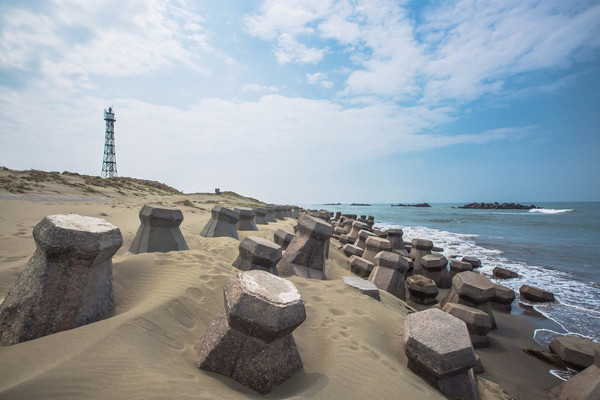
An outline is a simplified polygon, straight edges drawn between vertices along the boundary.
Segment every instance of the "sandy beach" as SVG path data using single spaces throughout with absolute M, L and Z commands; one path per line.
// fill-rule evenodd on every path
M 406 367 L 407 360 L 402 348 L 403 321 L 415 308 L 382 290 L 378 302 L 345 285 L 340 277 L 352 274 L 345 269 L 346 257 L 338 248 L 338 242 L 332 238 L 323 281 L 291 277 L 306 303 L 307 319 L 293 332 L 303 363 L 303 370 L 264 397 L 228 378 L 198 369 L 194 345 L 223 307 L 223 286 L 239 271 L 231 265 L 238 254 L 239 241 L 229 238 L 205 238 L 198 235 L 209 219 L 211 208 L 216 204 L 228 207 L 260 205 L 256 200 L 233 194 L 183 194 L 162 192 L 142 185 L 127 190 L 89 185 L 81 177 L 60 175 L 67 183 L 46 179 L 23 193 L 10 193 L 6 186 L 0 190 L 0 302 L 4 298 L 36 248 L 31 230 L 45 215 L 73 213 L 105 219 L 120 228 L 124 243 L 113 258 L 113 275 L 116 309 L 113 315 L 95 323 L 12 346 L 0 347 L 0 399 L 52 398 L 61 399 L 104 399 L 108 398 L 181 399 L 307 398 L 320 399 L 395 399 L 399 398 L 434 399 L 446 398 Z M 491 347 L 476 350 L 486 371 L 477 377 L 481 399 L 546 399 L 548 390 L 562 382 L 549 373 L 550 366 L 524 353 L 523 348 L 544 349 L 532 339 L 533 330 L 540 326 L 539 317 L 526 316 L 515 310 L 512 315 L 494 312 L 499 328 L 489 333 Z M 144 204 L 160 204 L 180 208 L 184 216 L 181 230 L 190 250 L 166 253 L 126 254 L 139 226 L 138 213 Z M 259 226 L 259 232 L 239 231 L 240 240 L 252 235 L 272 240 L 274 232 L 280 228 L 292 231 L 296 220 L 286 220 Z M 11 173 L 3 170 L 1 178 Z

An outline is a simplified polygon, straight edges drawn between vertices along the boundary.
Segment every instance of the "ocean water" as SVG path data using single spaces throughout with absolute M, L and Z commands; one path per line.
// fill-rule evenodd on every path
M 552 291 L 557 300 L 553 303 L 535 305 L 535 309 L 562 326 L 565 332 L 572 332 L 600 341 L 600 202 L 576 202 L 572 203 L 535 203 L 544 209 L 526 210 L 476 210 L 451 208 L 461 204 L 431 204 L 432 208 L 392 207 L 388 204 L 375 204 L 371 206 L 329 205 L 316 204 L 304 205 L 305 208 L 319 209 L 374 216 L 378 229 L 401 228 L 404 232 L 404 240 L 423 238 L 432 240 L 436 246 L 443 247 L 445 257 L 460 256 L 475 256 L 483 262 L 479 272 L 490 277 L 494 267 L 499 266 L 518 272 L 519 278 L 506 280 L 492 280 L 515 290 L 519 301 L 518 290 L 521 285 L 526 284 Z M 554 332 L 540 331 L 536 340 L 545 345 L 552 337 Z

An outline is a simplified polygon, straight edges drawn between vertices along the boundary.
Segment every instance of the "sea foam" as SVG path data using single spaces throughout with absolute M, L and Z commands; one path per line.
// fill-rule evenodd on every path
M 529 212 L 532 213 L 551 214 L 559 214 L 568 212 L 572 212 L 575 210 L 571 209 L 530 209 Z
M 444 249 L 443 254 L 448 258 L 460 256 L 471 256 L 479 258 L 483 265 L 477 271 L 487 276 L 495 283 L 501 284 L 515 290 L 518 300 L 533 306 L 537 311 L 556 322 L 568 332 L 576 333 L 600 342 L 600 311 L 600 287 L 593 283 L 577 281 L 572 274 L 538 265 L 529 265 L 520 261 L 508 259 L 501 250 L 484 248 L 476 243 L 478 235 L 461 234 L 420 226 L 406 226 L 377 223 L 375 227 L 382 230 L 394 228 L 404 230 L 404 241 L 409 241 L 414 238 L 422 238 L 432 240 L 434 245 Z M 556 298 L 556 302 L 544 304 L 531 304 L 524 300 L 520 300 L 518 290 L 522 284 L 543 288 L 554 293 Z M 515 271 L 519 274 L 518 278 L 503 280 L 492 278 L 492 271 L 494 267 L 501 267 Z

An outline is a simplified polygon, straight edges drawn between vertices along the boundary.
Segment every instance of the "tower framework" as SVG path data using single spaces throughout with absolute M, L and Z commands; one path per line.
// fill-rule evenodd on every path
M 104 178 L 117 177 L 117 171 L 115 147 L 114 134 L 114 126 L 115 120 L 114 113 L 111 106 L 108 110 L 104 109 L 104 119 L 106 122 L 105 141 L 104 152 L 101 177 Z

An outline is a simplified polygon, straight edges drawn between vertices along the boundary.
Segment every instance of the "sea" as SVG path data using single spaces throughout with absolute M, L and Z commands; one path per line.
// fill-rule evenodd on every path
M 374 216 L 377 229 L 401 228 L 406 242 L 414 238 L 431 239 L 436 246 L 443 248 L 443 254 L 448 258 L 459 256 L 473 256 L 481 259 L 482 267 L 477 271 L 491 278 L 495 282 L 512 288 L 517 294 L 517 302 L 533 306 L 537 311 L 555 322 L 556 330 L 540 329 L 535 332 L 534 339 L 544 346 L 557 334 L 574 333 L 600 342 L 600 202 L 562 202 L 558 203 L 534 203 L 540 208 L 528 210 L 483 210 L 454 208 L 463 204 L 431 204 L 431 208 L 393 207 L 389 203 L 366 206 L 311 204 L 302 206 L 311 209 L 322 209 L 360 215 Z M 544 304 L 531 304 L 519 298 L 518 289 L 523 283 L 554 292 L 556 302 Z M 519 274 L 518 279 L 498 280 L 491 277 L 493 268 L 498 266 L 512 270 Z

